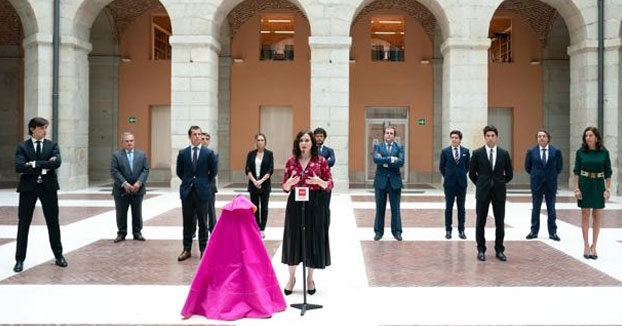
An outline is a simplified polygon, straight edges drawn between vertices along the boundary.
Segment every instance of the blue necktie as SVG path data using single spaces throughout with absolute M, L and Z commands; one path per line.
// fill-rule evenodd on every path
M 133 174 L 133 151 L 129 151 L 128 153 L 127 151 L 127 155 L 130 168 L 130 170 Z

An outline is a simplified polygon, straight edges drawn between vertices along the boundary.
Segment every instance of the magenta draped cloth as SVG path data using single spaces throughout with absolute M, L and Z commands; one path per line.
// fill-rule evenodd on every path
M 255 206 L 242 195 L 238 195 L 235 199 L 224 207 L 193 280 L 184 306 L 181 312 L 181 316 L 201 315 L 210 319 L 221 320 L 234 320 L 247 317 L 254 318 L 270 318 L 274 313 L 286 310 L 286 304 L 271 263 L 271 260 L 261 238 L 254 216 Z

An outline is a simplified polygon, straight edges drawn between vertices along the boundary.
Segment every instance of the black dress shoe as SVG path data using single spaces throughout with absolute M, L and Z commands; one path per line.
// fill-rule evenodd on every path
M 496 258 L 500 260 L 501 261 L 505 261 L 503 262 L 507 261 L 507 257 L 505 256 L 503 252 L 497 252 L 496 254 Z
M 293 288 L 296 282 L 295 278 L 294 281 L 292 285 L 292 288 L 290 289 L 284 288 L 284 290 L 283 290 L 285 295 L 289 295 L 293 293 Z
M 115 243 L 117 243 L 125 240 L 125 236 L 123 236 L 117 235 L 117 237 L 112 241 Z
M 556 241 L 560 241 L 561 240 L 559 236 L 555 233 L 556 234 L 549 235 L 549 239 Z
M 316 287 L 314 281 L 312 281 L 313 287 L 313 289 L 308 289 L 307 292 L 309 295 L 312 295 L 316 293 Z
M 16 263 L 13 269 L 14 272 L 17 273 L 22 272 L 23 270 L 23 261 L 16 261 Z
M 399 234 L 394 235 L 394 237 L 397 241 L 401 241 L 403 240 L 401 234 L 402 233 L 397 233 Z
M 141 241 L 146 241 L 146 239 L 141 235 L 143 234 L 138 234 L 134 235 L 134 240 Z
M 534 232 L 530 232 L 526 237 L 526 239 L 535 239 L 539 236 L 538 235 L 533 233 Z
M 58 257 L 56 257 L 55 262 L 56 265 L 60 267 L 67 267 L 68 265 L 68 264 L 64 257 L 62 255 Z
M 477 259 L 480 261 L 484 261 L 486 260 L 484 252 L 480 251 L 479 251 L 477 255 Z
M 191 257 L 191 252 L 188 250 L 183 250 L 179 256 L 177 257 L 178 261 L 183 261 Z
M 374 237 L 374 241 L 380 241 L 378 240 L 382 239 L 382 235 L 380 233 L 376 233 Z
M 467 237 L 466 236 L 464 232 L 465 231 L 461 231 L 460 233 L 459 231 L 459 238 L 463 240 L 466 240 Z
M 446 231 L 446 233 L 445 238 L 447 239 L 451 239 L 452 237 L 451 231 Z

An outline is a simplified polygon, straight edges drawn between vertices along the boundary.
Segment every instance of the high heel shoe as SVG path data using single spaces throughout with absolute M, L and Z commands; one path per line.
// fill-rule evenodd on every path
M 285 295 L 289 295 L 293 293 L 293 288 L 296 282 L 296 279 L 294 279 L 294 281 L 292 285 L 292 288 L 288 290 L 289 289 L 285 288 L 283 290 Z
M 307 292 L 309 295 L 312 295 L 316 293 L 316 287 L 314 281 L 312 281 L 313 287 L 313 289 L 308 289 Z
M 591 251 L 591 246 L 588 250 L 588 252 L 586 255 L 585 250 L 583 256 L 585 259 L 591 259 L 592 256 Z
M 598 259 L 598 255 L 594 254 L 592 254 L 593 250 L 593 246 L 591 246 L 590 249 L 590 257 L 588 257 L 595 260 Z

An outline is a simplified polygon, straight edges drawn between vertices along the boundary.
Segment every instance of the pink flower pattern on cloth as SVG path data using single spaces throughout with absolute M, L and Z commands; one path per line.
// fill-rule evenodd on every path
M 307 184 L 305 181 L 315 175 L 328 182 L 328 186 L 325 190 L 328 191 L 332 189 L 334 185 L 332 177 L 327 162 L 324 157 L 317 155 L 318 156 L 312 157 L 305 170 L 304 175 L 297 184 L 292 187 L 309 187 L 310 190 L 324 190 L 319 185 L 315 185 Z M 291 176 L 301 176 L 303 171 L 302 166 L 297 157 L 293 156 L 286 161 L 283 179 L 281 185 L 282 187 Z

